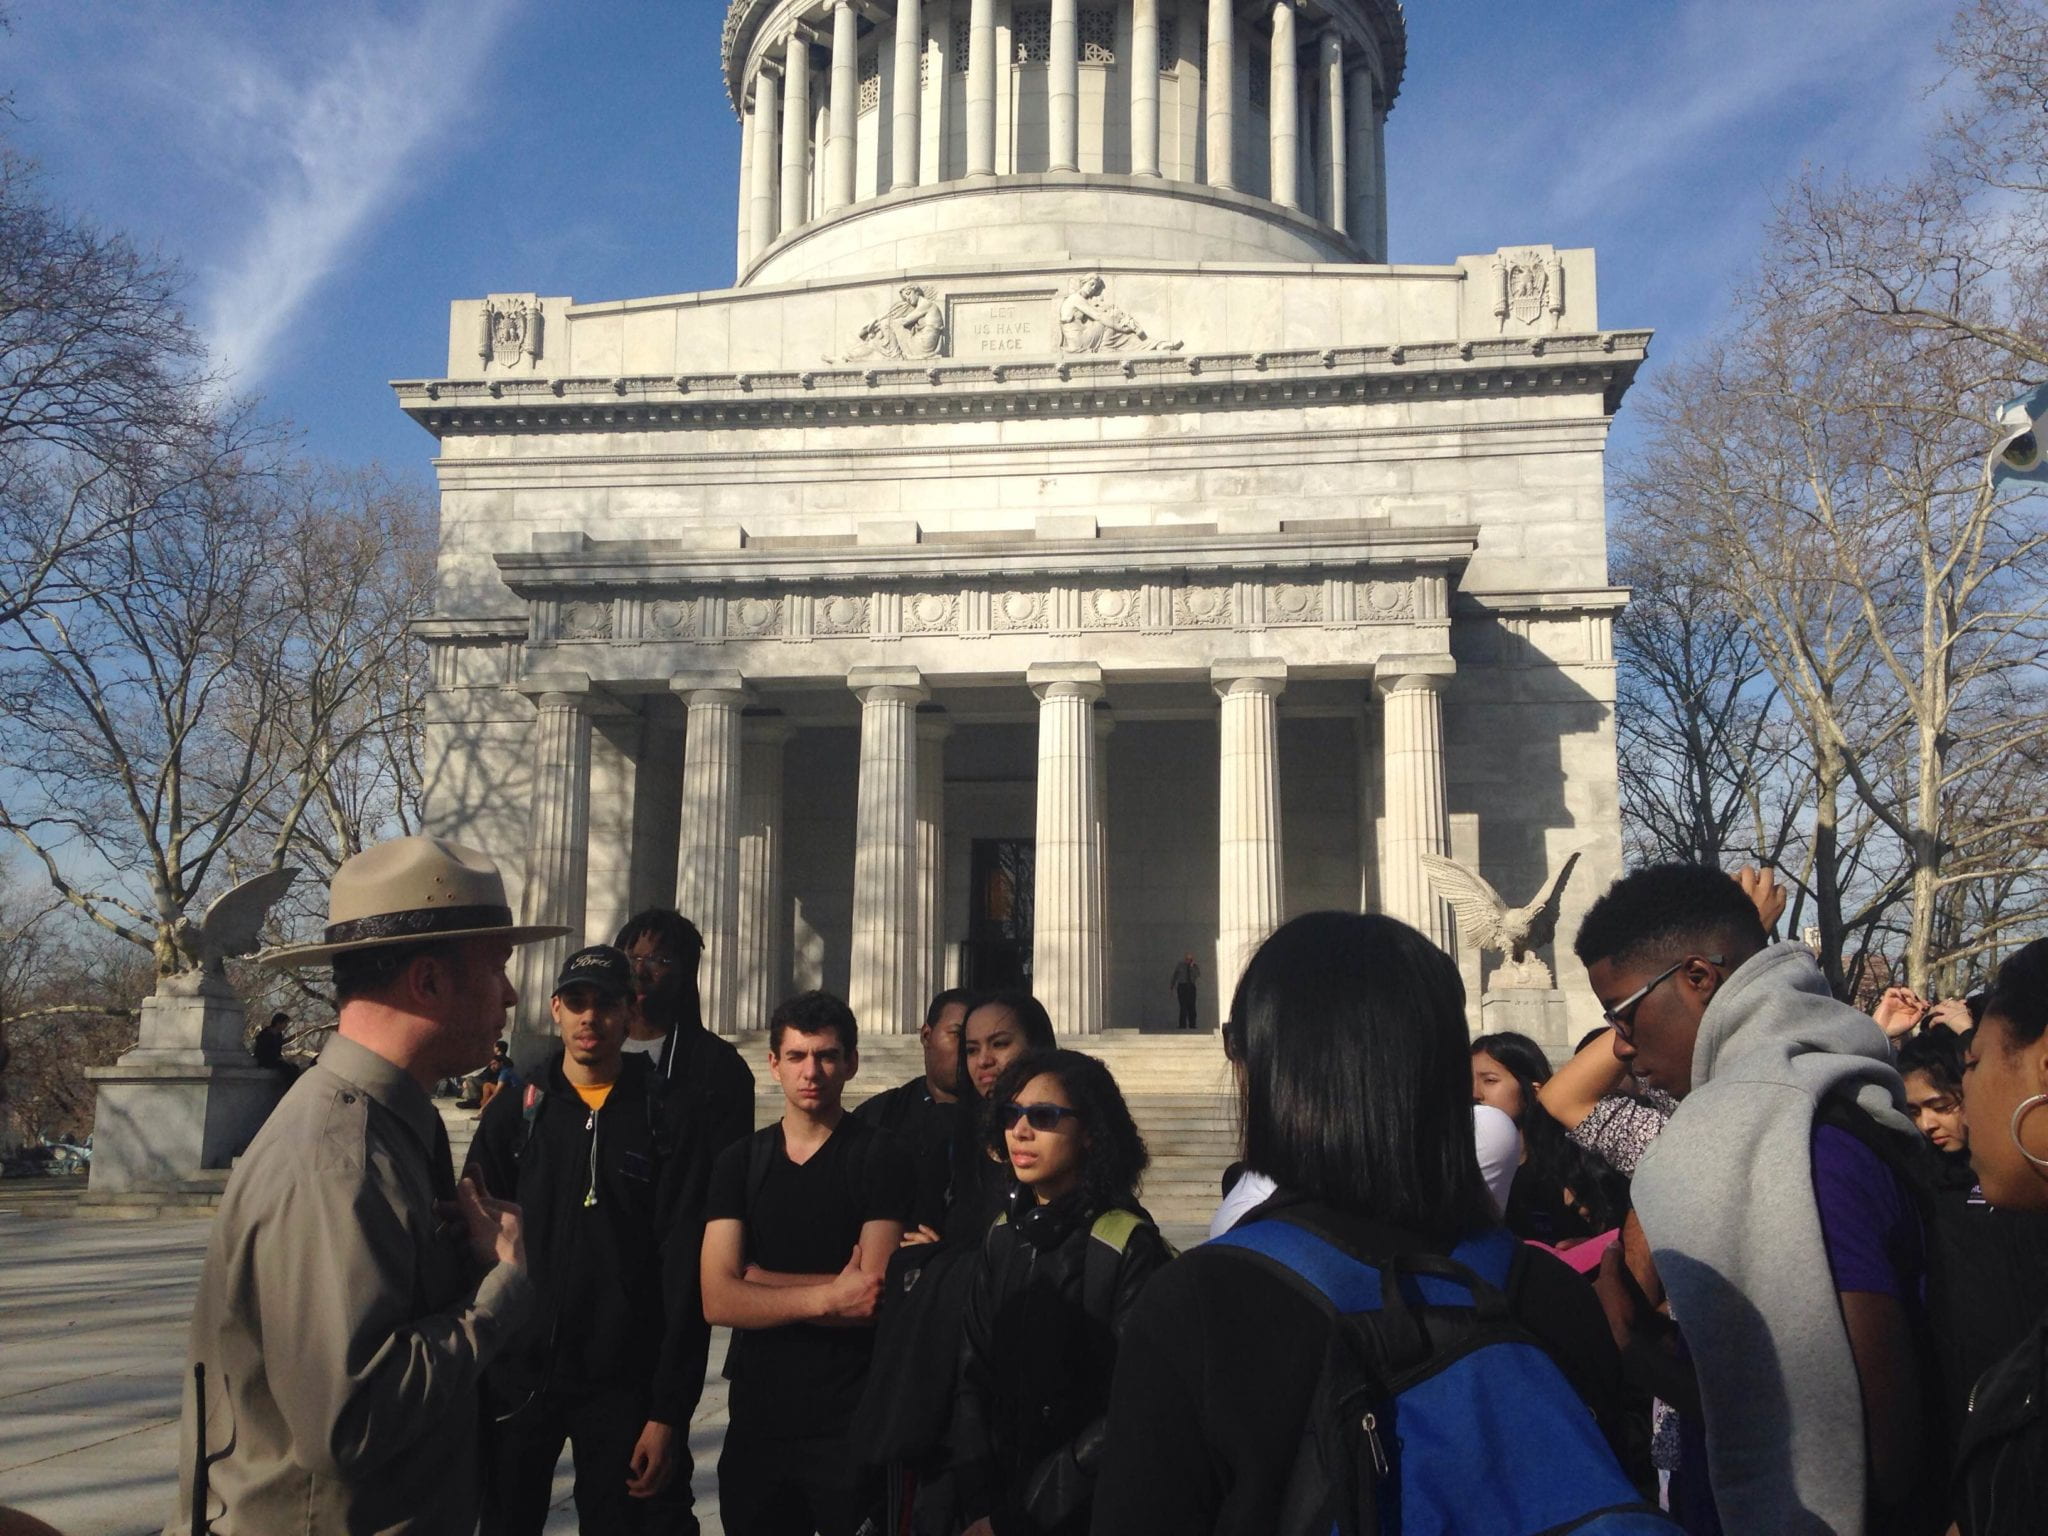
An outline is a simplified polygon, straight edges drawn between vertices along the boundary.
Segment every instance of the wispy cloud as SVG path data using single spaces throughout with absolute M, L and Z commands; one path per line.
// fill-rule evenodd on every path
M 425 178 L 431 153 L 471 110 L 518 0 L 429 0 L 406 17 L 390 20 L 353 7 L 331 13 L 319 32 L 287 52 L 272 39 L 264 49 L 223 40 L 195 63 L 194 99 L 201 107 L 216 151 L 234 157 L 246 194 L 247 223 L 214 252 L 200 295 L 200 320 L 219 361 L 243 387 L 259 382 L 275 361 L 282 337 L 354 246 Z

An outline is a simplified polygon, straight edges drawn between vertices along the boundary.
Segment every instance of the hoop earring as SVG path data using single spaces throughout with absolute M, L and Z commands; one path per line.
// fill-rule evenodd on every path
M 2010 1134 L 2017 1148 L 2031 1163 L 2044 1172 L 2048 1172 L 2048 1158 L 2034 1154 L 2025 1147 L 2021 1135 L 2021 1124 L 2027 1114 L 2044 1104 L 2048 1104 L 2048 1093 L 2040 1093 L 2027 1098 L 2016 1107 L 2010 1122 Z

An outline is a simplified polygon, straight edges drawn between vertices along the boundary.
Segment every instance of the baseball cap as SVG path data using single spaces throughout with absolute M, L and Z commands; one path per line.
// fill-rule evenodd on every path
M 621 951 L 609 945 L 596 945 L 577 950 L 565 961 L 555 983 L 554 991 L 557 995 L 572 986 L 589 985 L 610 996 L 628 996 L 634 989 L 630 963 Z

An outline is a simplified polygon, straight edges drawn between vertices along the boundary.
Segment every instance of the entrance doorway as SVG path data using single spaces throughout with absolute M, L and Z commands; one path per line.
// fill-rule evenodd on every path
M 964 985 L 975 991 L 1030 990 L 1032 969 L 1033 913 L 1035 843 L 1020 839 L 975 839 L 971 843 L 969 924 Z

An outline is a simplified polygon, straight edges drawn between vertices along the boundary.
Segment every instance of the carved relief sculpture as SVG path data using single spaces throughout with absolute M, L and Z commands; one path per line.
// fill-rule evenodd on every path
M 1106 293 L 1106 280 L 1097 272 L 1073 279 L 1058 305 L 1060 351 L 1070 354 L 1090 354 L 1108 351 L 1180 351 L 1184 342 L 1155 340 L 1127 313 L 1110 301 Z
M 946 339 L 944 310 L 934 289 L 918 284 L 904 284 L 898 291 L 898 299 L 890 308 L 867 323 L 844 358 L 826 358 L 827 362 L 849 362 L 878 358 L 896 361 L 920 360 L 942 355 Z
M 1563 260 L 1551 249 L 1502 250 L 1494 257 L 1495 293 L 1493 312 L 1503 332 L 1511 319 L 1525 327 L 1534 327 L 1547 320 L 1549 327 L 1555 329 L 1565 308 Z
M 1501 953 L 1504 961 L 1489 980 L 1488 988 L 1553 988 L 1555 979 L 1536 951 L 1553 941 L 1561 907 L 1562 893 L 1580 856 L 1574 852 L 1538 898 L 1525 906 L 1511 909 L 1486 879 L 1447 857 L 1424 853 L 1419 859 L 1438 895 L 1453 908 L 1461 935 L 1482 950 Z
M 480 307 L 479 357 L 484 366 L 533 366 L 542 355 L 543 327 L 542 305 L 537 297 L 500 295 L 486 299 Z

